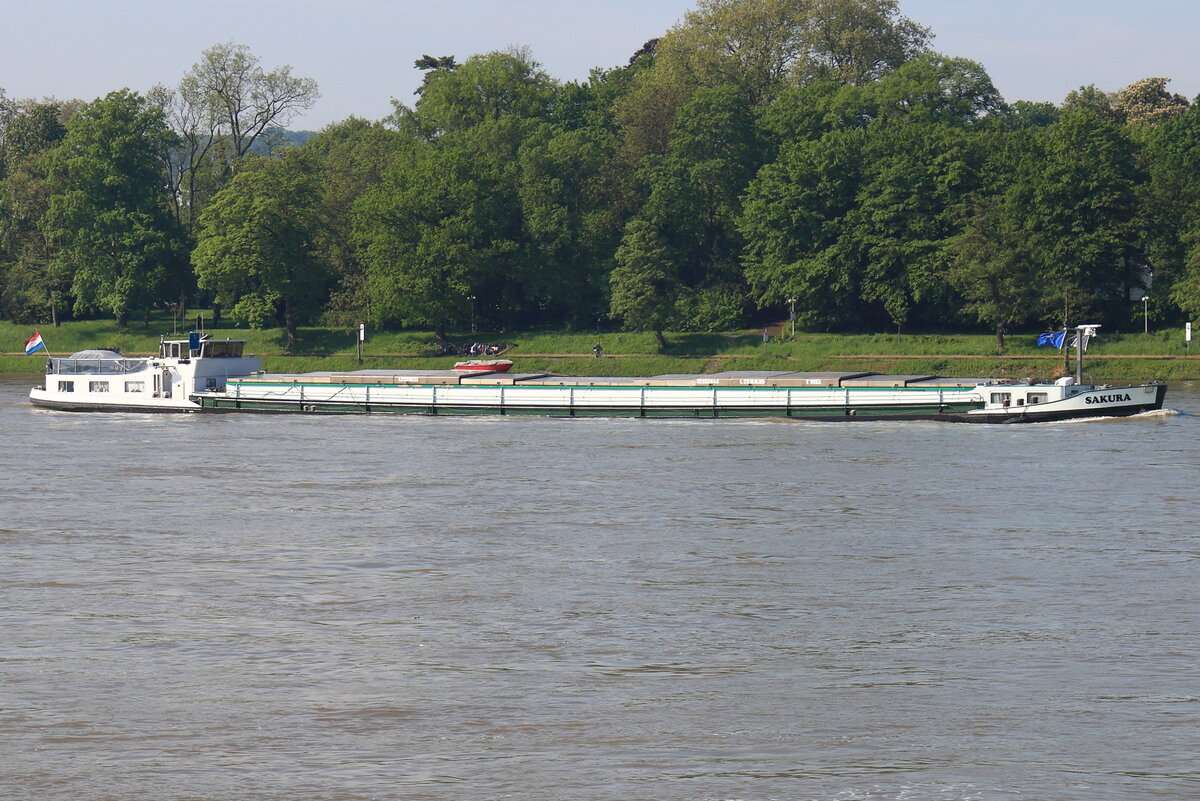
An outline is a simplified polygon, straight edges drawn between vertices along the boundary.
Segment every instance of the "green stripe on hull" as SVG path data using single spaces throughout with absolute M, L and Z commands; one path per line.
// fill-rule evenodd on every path
M 205 410 L 218 411 L 254 411 L 280 413 L 344 414 L 412 414 L 457 416 L 494 415 L 577 417 L 726 418 L 787 417 L 797 419 L 848 419 L 909 417 L 913 416 L 932 417 L 947 413 L 959 413 L 982 407 L 978 402 L 931 404 L 876 405 L 859 407 L 831 406 L 711 407 L 641 407 L 521 406 L 512 404 L 481 406 L 368 403 L 343 403 L 324 401 L 269 401 L 246 398 L 197 398 Z

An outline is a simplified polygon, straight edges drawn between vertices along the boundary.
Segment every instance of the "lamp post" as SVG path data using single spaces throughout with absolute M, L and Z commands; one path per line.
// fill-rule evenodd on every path
M 796 298 L 790 298 L 786 301 L 789 303 L 790 311 L 791 333 L 793 340 L 795 336 L 796 315 L 795 306 L 797 300 Z
M 1144 333 L 1148 335 L 1148 302 L 1151 296 L 1147 295 L 1143 295 L 1144 309 Z
M 476 296 L 471 295 L 467 297 L 471 304 L 470 317 L 471 332 L 476 333 L 475 314 L 475 304 Z

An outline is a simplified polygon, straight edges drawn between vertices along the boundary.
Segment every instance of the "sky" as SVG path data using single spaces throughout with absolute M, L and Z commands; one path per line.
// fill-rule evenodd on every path
M 548 73 L 559 81 L 584 80 L 591 68 L 622 66 L 644 42 L 665 32 L 694 6 L 694 0 L 297 0 L 207 0 L 191 3 L 161 0 L 0 0 L 5 36 L 0 51 L 0 86 L 10 99 L 93 99 L 123 87 L 144 92 L 156 84 L 174 86 L 209 46 L 226 41 L 246 45 L 267 70 L 289 64 L 293 75 L 316 79 L 322 95 L 317 104 L 287 127 L 312 130 L 354 116 L 377 121 L 391 112 L 393 98 L 411 105 L 422 75 L 412 65 L 422 54 L 455 56 L 460 62 L 473 54 L 526 45 Z M 1113 92 L 1140 78 L 1160 76 L 1172 79 L 1169 88 L 1191 99 L 1200 93 L 1200 49 L 1193 44 L 1200 27 L 1200 3 L 1195 0 L 900 0 L 902 14 L 932 29 L 936 51 L 981 62 L 1006 100 L 1061 102 L 1068 92 L 1089 83 Z

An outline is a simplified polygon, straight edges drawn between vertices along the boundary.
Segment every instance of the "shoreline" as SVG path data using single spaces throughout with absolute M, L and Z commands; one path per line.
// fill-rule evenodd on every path
M 1048 377 L 1062 369 L 1062 358 L 1020 354 L 992 357 L 973 354 L 908 354 L 782 355 L 710 354 L 661 356 L 642 354 L 612 354 L 599 358 L 571 353 L 547 353 L 525 354 L 514 352 L 505 355 L 514 361 L 514 372 L 541 372 L 565 375 L 643 376 L 673 372 L 703 374 L 728 370 L 780 370 L 817 372 L 859 370 L 881 373 L 924 374 L 952 377 Z M 1098 383 L 1200 380 L 1200 356 L 1187 357 L 1152 354 L 1088 355 L 1084 372 Z M 361 363 L 354 355 L 302 356 L 261 353 L 267 372 L 348 371 L 373 368 L 418 369 L 449 369 L 457 357 L 408 356 L 389 354 L 365 355 Z M 41 355 L 0 354 L 0 373 L 36 377 L 44 374 Z
M 447 341 L 460 345 L 480 342 L 498 344 L 517 372 L 612 376 L 647 376 L 678 373 L 700 374 L 734 370 L 825 372 L 857 370 L 888 374 L 919 374 L 967 378 L 1050 378 L 1073 370 L 1075 360 L 1053 349 L 1035 347 L 1036 333 L 1010 334 L 1003 354 L 996 354 L 993 335 L 976 333 L 835 334 L 797 332 L 796 336 L 776 335 L 764 341 L 762 328 L 720 333 L 667 333 L 668 348 L 659 353 L 653 333 L 556 331 L 485 332 L 449 331 Z M 365 368 L 412 370 L 447 369 L 466 356 L 438 355 L 441 346 L 431 330 L 368 330 L 361 360 L 357 355 L 357 330 L 330 328 L 300 328 L 298 342 L 289 352 L 281 329 L 253 330 L 223 327 L 209 331 L 213 336 L 246 339 L 248 352 L 260 356 L 269 372 L 351 371 Z M 57 328 L 41 327 L 49 350 L 25 357 L 22 345 L 37 327 L 0 322 L 0 374 L 42 375 L 45 355 L 65 356 L 82 349 L 112 349 L 131 356 L 155 353 L 160 332 L 173 330 L 170 317 L 122 329 L 108 320 L 70 321 Z M 1200 380 L 1200 354 L 1185 354 L 1182 332 L 1168 329 L 1142 333 L 1102 333 L 1085 358 L 1085 375 L 1096 383 Z M 595 359 L 591 351 L 599 343 L 604 357 Z

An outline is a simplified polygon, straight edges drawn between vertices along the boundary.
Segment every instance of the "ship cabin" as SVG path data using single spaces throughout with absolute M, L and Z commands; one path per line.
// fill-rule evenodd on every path
M 1083 388 L 1075 385 L 1073 381 L 1067 383 L 1060 381 L 1053 385 L 1039 384 L 1032 384 L 1026 381 L 993 380 L 980 385 L 978 389 L 983 396 L 986 409 L 1003 409 L 1020 410 L 1028 406 L 1034 406 L 1068 398 L 1081 392 Z
M 188 339 L 170 340 L 164 340 L 160 342 L 158 357 L 162 359 L 172 359 L 187 360 L 191 358 L 243 358 L 246 342 L 243 340 L 216 340 L 201 336 L 193 336 Z
M 112 350 L 96 349 L 79 351 L 68 357 L 51 357 L 47 359 L 44 393 L 62 406 L 90 404 L 107 406 L 154 405 L 154 400 L 180 399 L 189 406 L 194 406 L 186 398 L 191 391 L 210 391 L 224 389 L 228 377 L 245 375 L 261 368 L 261 359 L 245 356 L 245 340 L 210 339 L 204 334 L 192 333 L 185 339 L 161 339 L 157 355 L 148 357 L 128 357 Z

